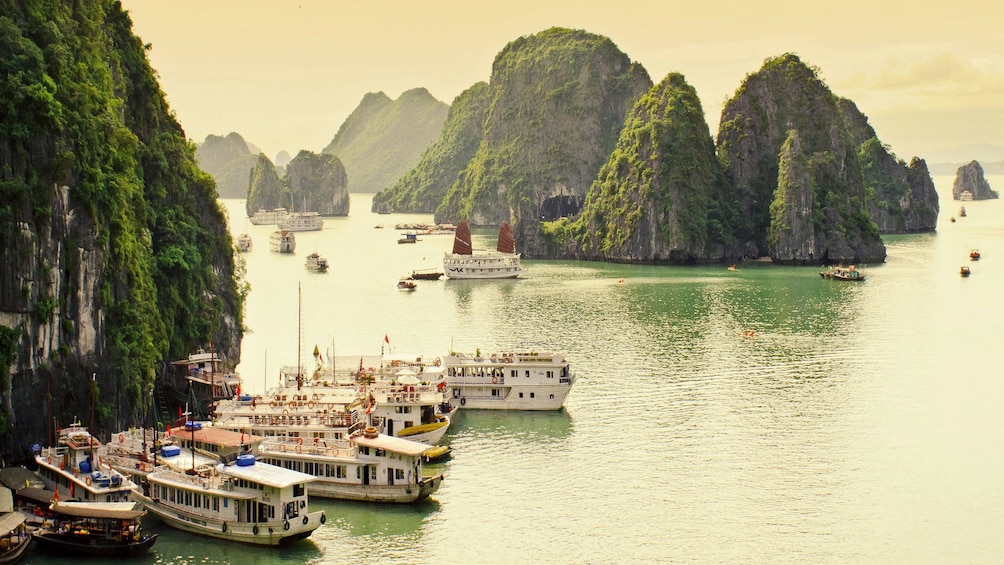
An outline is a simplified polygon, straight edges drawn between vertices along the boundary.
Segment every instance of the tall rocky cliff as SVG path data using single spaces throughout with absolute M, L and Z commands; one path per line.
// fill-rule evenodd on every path
M 627 57 L 610 39 L 580 30 L 554 28 L 512 41 L 496 56 L 489 84 L 489 111 L 483 125 L 483 137 L 477 151 L 435 214 L 436 221 L 458 221 L 466 218 L 472 225 L 495 226 L 514 218 L 517 241 L 539 232 L 541 220 L 577 214 L 583 205 L 587 191 L 615 145 L 624 120 L 633 104 L 653 85 L 646 71 Z
M 969 163 L 958 168 L 953 184 L 953 200 L 961 200 L 963 192 L 969 192 L 973 200 L 995 199 L 999 198 L 999 193 L 992 190 L 984 175 L 984 171 L 980 163 L 974 160 Z
M 319 154 L 302 150 L 288 164 L 282 182 L 296 210 L 304 210 L 317 212 L 322 215 L 331 215 L 344 216 L 349 214 L 349 194 L 347 190 L 346 170 L 338 158 L 333 155 Z
M 483 127 L 489 104 L 489 85 L 480 81 L 456 97 L 451 105 L 438 140 L 423 152 L 417 165 L 405 174 L 391 187 L 376 194 L 373 199 L 372 210 L 378 212 L 434 213 L 444 200 L 448 191 L 455 183 L 477 151 L 483 136 Z
M 252 152 L 245 140 L 236 131 L 224 136 L 209 135 L 196 151 L 196 158 L 200 168 L 210 174 L 216 182 L 218 195 L 222 198 L 242 199 L 247 197 L 248 185 L 250 173 L 257 160 L 257 154 Z
M 869 215 L 883 234 L 930 232 L 936 229 L 940 207 L 938 195 L 925 161 L 914 156 L 908 167 L 904 161 L 897 159 L 888 147 L 881 143 L 874 130 L 854 103 L 845 99 L 838 99 L 838 104 L 853 141 L 857 144 L 868 200 Z
M 530 237 L 525 249 L 528 256 L 567 256 L 585 259 L 635 263 L 670 263 L 683 264 L 736 258 L 738 251 L 731 233 L 731 223 L 736 212 L 730 204 L 725 181 L 699 99 L 693 87 L 679 73 L 671 73 L 637 102 L 627 119 L 617 144 L 589 192 L 578 219 L 545 223 L 540 243 Z
M 350 192 L 375 193 L 391 186 L 404 174 L 417 164 L 421 155 L 439 137 L 449 106 L 437 100 L 424 87 L 405 91 L 397 100 L 391 100 L 382 92 L 366 94 L 360 104 L 343 123 L 330 143 L 321 152 L 337 156 L 347 171 Z
M 736 234 L 744 244 L 744 254 L 753 257 L 768 255 L 777 263 L 883 262 L 886 254 L 877 226 L 868 215 L 868 198 L 857 145 L 851 136 L 836 98 L 809 67 L 792 53 L 766 60 L 760 70 L 748 76 L 723 108 L 717 143 L 719 156 L 743 213 L 743 221 Z M 808 212 L 812 237 L 807 241 L 808 232 L 785 221 Z M 782 171 L 781 149 L 787 143 L 787 169 Z M 791 210 L 791 206 L 811 206 L 810 210 Z
M 196 167 L 194 151 L 168 107 L 129 18 L 118 2 L 91 0 L 55 4 L 38 0 L 0 0 L 0 71 L 3 93 L 0 111 L 0 354 L 6 369 L 0 373 L 0 451 L 8 458 L 21 456 L 29 443 L 50 441 L 53 422 L 64 425 L 92 410 L 98 434 L 141 422 L 150 409 L 153 384 L 169 363 L 210 342 L 232 365 L 239 361 L 244 291 L 235 277 L 234 250 L 212 179 Z
M 259 210 L 270 210 L 281 207 L 288 209 L 292 206 L 288 191 L 284 190 L 280 181 L 276 168 L 268 157 L 263 154 L 259 154 L 254 165 L 251 170 L 247 192 L 247 199 L 245 203 L 246 212 L 249 217 Z

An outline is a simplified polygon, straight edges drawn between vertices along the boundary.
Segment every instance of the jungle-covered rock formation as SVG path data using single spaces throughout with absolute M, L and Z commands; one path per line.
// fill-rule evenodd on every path
M 473 225 L 496 226 L 515 217 L 516 240 L 528 241 L 527 234 L 539 232 L 539 221 L 578 214 L 590 185 L 614 148 L 628 112 L 641 95 L 651 88 L 652 82 L 644 68 L 632 62 L 610 39 L 580 30 L 554 28 L 513 40 L 495 58 L 489 84 L 489 111 L 483 126 L 483 138 L 477 151 L 434 215 L 437 222 L 467 220 Z M 533 245 L 528 243 L 522 247 L 529 256 L 534 255 Z
M 371 208 L 375 212 L 434 213 L 444 200 L 448 190 L 457 180 L 459 174 L 463 172 L 479 147 L 483 136 L 483 128 L 490 100 L 488 83 L 479 82 L 456 97 L 450 107 L 439 138 L 423 152 L 417 165 L 405 174 L 392 186 L 374 195 Z
M 969 192 L 973 200 L 995 199 L 999 198 L 999 193 L 991 189 L 991 188 L 985 177 L 983 168 L 978 161 L 973 160 L 969 163 L 958 168 L 953 184 L 953 188 L 952 192 L 954 200 L 961 200 L 964 192 Z
M 445 103 L 437 100 L 424 88 L 415 88 L 402 93 L 397 100 L 392 100 L 382 92 L 366 94 L 358 106 L 343 123 L 330 143 L 321 152 L 337 156 L 344 165 L 349 181 L 348 192 L 375 193 L 390 187 L 404 174 L 418 163 L 421 155 L 439 136 L 449 108 Z
M 723 109 L 717 142 L 718 154 L 742 211 L 742 219 L 735 234 L 743 244 L 745 257 L 768 255 L 777 263 L 883 262 L 886 254 L 877 226 L 868 214 L 868 198 L 857 145 L 849 132 L 836 98 L 812 69 L 791 53 L 766 60 L 759 71 L 749 74 Z M 805 214 L 811 221 L 811 239 L 806 241 L 808 226 L 791 225 L 787 221 Z M 786 143 L 786 170 L 782 170 L 782 148 Z M 810 209 L 790 208 L 810 205 Z
M 313 211 L 326 216 L 333 215 L 344 216 L 349 214 L 349 199 L 346 171 L 340 160 L 332 154 L 318 154 L 302 149 L 289 163 L 282 181 L 283 193 L 287 194 L 296 211 Z
M 288 192 L 284 190 L 276 169 L 271 160 L 264 154 L 260 152 L 250 173 L 249 184 L 247 189 L 246 212 L 249 217 L 259 210 L 270 210 L 281 207 L 289 209 L 292 205 Z
M 584 259 L 634 263 L 668 263 L 685 264 L 731 258 L 739 255 L 730 225 L 738 215 L 738 208 L 729 198 L 727 187 L 697 93 L 679 73 L 671 73 L 637 102 L 628 117 L 617 144 L 589 191 L 581 213 L 575 220 L 564 219 L 543 223 L 542 240 L 524 247 L 529 255 L 574 257 Z
M 867 119 L 850 100 L 839 98 L 838 104 L 852 138 L 858 146 L 858 153 L 868 197 L 868 213 L 882 234 L 929 232 L 937 229 L 937 220 L 940 207 L 938 194 L 924 160 L 914 157 L 908 165 L 893 154 L 890 148 L 881 143 Z
M 94 410 L 95 432 L 101 434 L 140 422 L 151 408 L 151 396 L 157 375 L 168 369 L 168 362 L 210 343 L 231 365 L 239 362 L 244 289 L 238 279 L 234 250 L 212 178 L 195 165 L 195 151 L 171 112 L 146 57 L 146 50 L 120 3 L 100 0 L 54 3 L 37 0 L 0 0 L 0 90 L 0 316 L 0 428 L 0 450 L 7 458 L 23 456 L 28 443 L 50 441 L 53 419 L 63 425 Z
M 238 133 L 233 132 L 225 136 L 208 135 L 205 140 L 198 148 L 196 152 L 196 158 L 200 168 L 211 175 L 216 182 L 219 198 L 246 198 L 250 173 L 257 160 L 257 153 L 252 152 L 247 143 Z

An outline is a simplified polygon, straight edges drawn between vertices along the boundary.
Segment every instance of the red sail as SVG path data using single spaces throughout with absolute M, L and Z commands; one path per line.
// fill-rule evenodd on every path
M 497 248 L 497 252 L 513 254 L 515 253 L 515 243 L 513 233 L 510 225 L 508 221 L 504 221 L 500 228 Z
M 467 220 L 461 220 L 458 225 L 456 230 L 453 251 L 454 254 L 467 255 L 472 255 L 473 251 L 471 240 L 470 226 Z

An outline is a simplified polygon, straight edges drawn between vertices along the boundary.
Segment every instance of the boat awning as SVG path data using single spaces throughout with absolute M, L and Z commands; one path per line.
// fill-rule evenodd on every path
M 21 512 L 12 512 L 0 516 L 0 535 L 10 532 L 16 528 L 26 520 L 26 515 Z
M 351 439 L 360 445 L 407 455 L 418 456 L 427 450 L 430 446 L 422 443 L 402 438 L 381 434 L 373 438 L 368 438 L 364 434 L 360 433 L 353 436 Z
M 52 505 L 51 510 L 57 514 L 72 517 L 129 520 L 133 520 L 142 516 L 147 512 L 143 510 L 135 510 L 136 503 L 130 502 L 119 503 L 111 502 L 86 503 L 81 502 L 66 502 Z
M 13 496 L 12 491 L 6 487 L 0 487 L 0 513 L 12 512 L 14 511 Z
M 220 472 L 227 475 L 280 489 L 300 483 L 310 482 L 316 480 L 316 476 L 257 461 L 251 466 L 230 465 L 222 466 Z
M 54 493 L 53 491 L 40 488 L 29 487 L 21 489 L 16 492 L 17 497 L 34 503 L 48 505 L 52 503 Z

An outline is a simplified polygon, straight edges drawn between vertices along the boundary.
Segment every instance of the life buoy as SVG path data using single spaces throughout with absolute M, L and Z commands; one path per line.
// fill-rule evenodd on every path
M 313 394 L 312 399 L 313 400 L 319 400 L 319 395 L 317 394 Z
M 296 443 L 298 446 L 302 445 L 303 441 L 301 437 L 297 437 L 296 439 Z
M 255 404 L 252 402 L 250 406 L 251 411 L 254 411 L 255 409 Z
M 465 405 L 466 403 L 466 398 L 461 397 L 461 405 Z
M 308 517 L 306 516 L 304 516 L 302 522 L 305 525 L 309 524 L 308 523 Z
M 85 477 L 85 482 L 87 486 L 91 486 L 92 484 L 92 479 L 89 475 Z
M 259 529 L 258 525 L 255 525 L 253 528 L 253 533 L 254 535 L 258 535 L 259 531 Z
M 297 403 L 295 401 L 291 401 L 288 403 L 289 407 L 294 409 L 297 407 Z
M 315 404 L 313 401 L 309 401 L 307 405 L 309 409 L 310 408 L 314 408 Z
M 221 529 L 223 533 L 226 533 L 227 531 L 227 524 L 225 521 L 222 525 Z
M 492 382 L 493 384 L 497 384 L 498 383 L 498 379 L 497 376 L 493 376 L 492 378 Z
M 284 522 L 284 530 L 288 531 L 290 527 L 290 524 L 288 520 Z
M 123 444 L 125 439 L 124 436 L 124 434 L 120 433 L 119 437 L 118 435 L 118 440 L 120 444 Z
M 271 407 L 275 407 L 277 406 L 276 402 L 272 401 L 271 403 L 270 401 L 270 405 Z
M 434 363 L 437 367 L 441 365 L 441 360 L 438 358 L 437 358 Z

